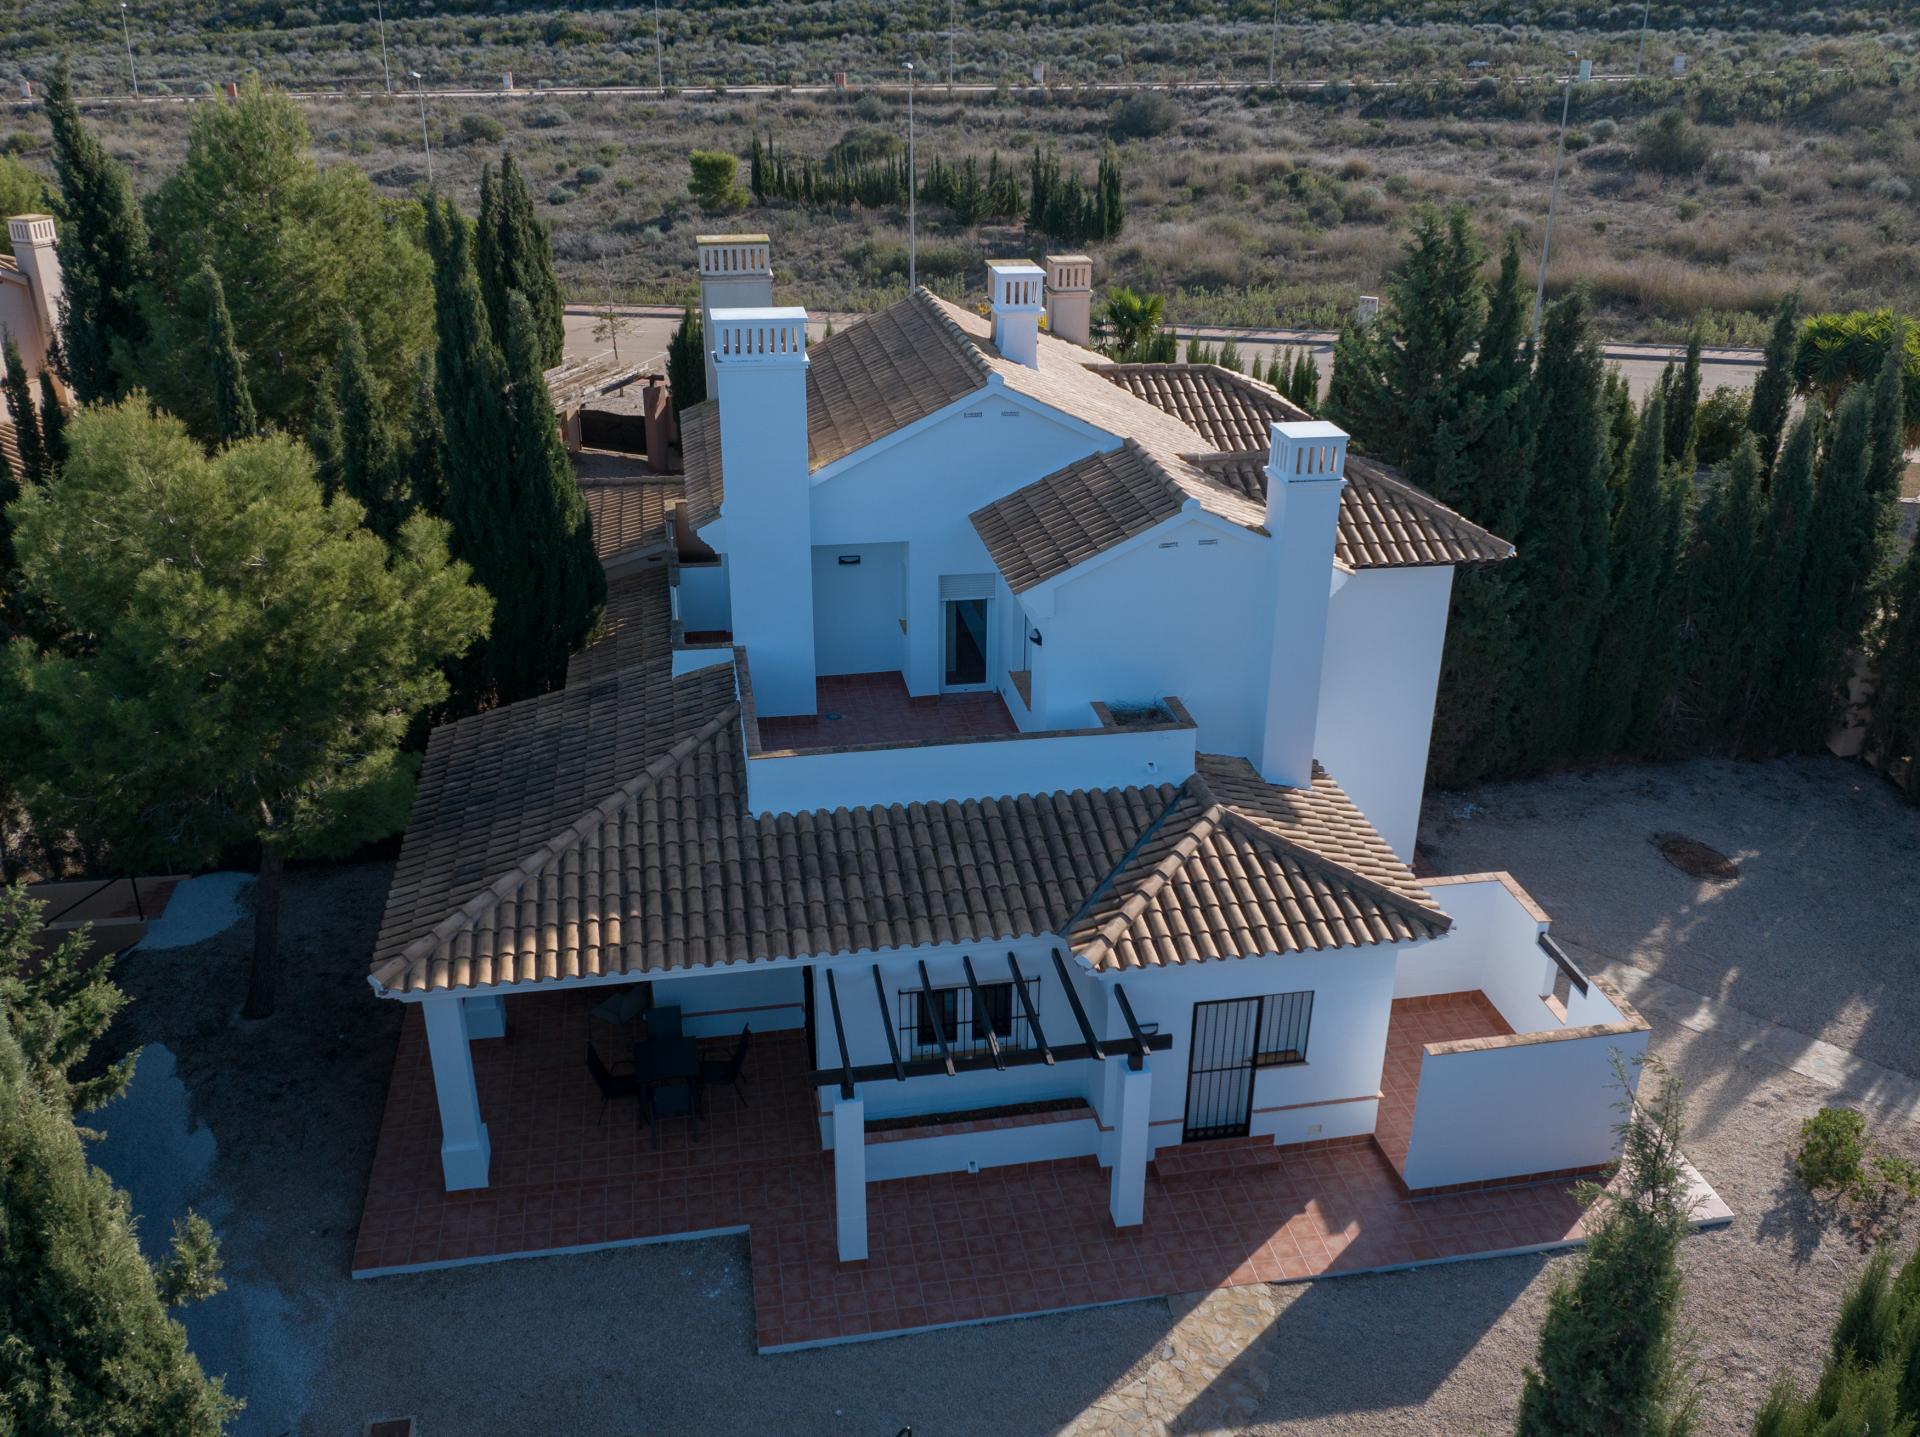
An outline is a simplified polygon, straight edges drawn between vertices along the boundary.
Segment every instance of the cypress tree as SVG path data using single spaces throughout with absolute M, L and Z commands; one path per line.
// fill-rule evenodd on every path
M 1686 699 L 1699 725 L 1697 747 L 1711 754 L 1739 753 L 1753 694 L 1755 597 L 1761 578 L 1761 460 L 1757 440 L 1749 432 L 1703 508 L 1687 564 L 1687 589 L 1689 645 L 1686 660 Z
M 29 484 L 38 485 L 48 478 L 48 460 L 33 394 L 33 384 L 27 373 L 19 350 L 10 333 L 0 339 L 0 365 L 4 365 L 4 377 L 0 379 L 0 392 L 4 393 L 7 408 L 12 418 L 22 469 L 21 477 Z
M 46 100 L 60 192 L 58 249 L 65 297 L 60 339 L 68 377 L 80 405 L 116 399 L 125 392 L 122 357 L 143 344 L 148 331 L 135 294 L 148 269 L 148 244 L 143 217 L 126 170 L 111 159 L 82 122 L 73 97 L 70 71 L 63 58 L 50 79 Z
M 707 399 L 706 388 L 703 325 L 700 317 L 690 303 L 684 310 L 680 323 L 671 337 L 667 352 L 667 374 L 670 398 L 676 418 L 688 408 Z
M 1586 676 L 1607 604 L 1609 507 L 1607 480 L 1611 455 L 1603 402 L 1606 372 L 1599 346 L 1592 332 L 1590 301 L 1578 290 L 1548 310 L 1533 379 L 1531 405 L 1535 418 L 1533 484 L 1518 535 L 1518 581 L 1522 588 L 1519 648 L 1528 658 L 1519 702 L 1517 748 L 1533 766 L 1564 760 L 1576 752 Z
M 1220 367 L 1237 372 L 1241 370 L 1242 358 L 1236 342 L 1230 338 L 1223 343 L 1218 360 Z
M 1767 487 L 1767 505 L 1759 579 L 1755 587 L 1755 644 L 1753 717 L 1747 731 L 1747 751 L 1756 755 L 1777 752 L 1791 726 L 1785 687 L 1789 648 L 1798 641 L 1801 581 L 1807 554 L 1807 525 L 1814 498 L 1813 480 L 1820 425 L 1818 415 L 1809 411 L 1794 425 L 1781 449 Z M 1764 445 L 1764 436 L 1756 435 L 1756 442 Z
M 1661 479 L 1659 529 L 1653 562 L 1654 582 L 1653 619 L 1645 667 L 1634 697 L 1625 744 L 1628 753 L 1645 754 L 1674 715 L 1686 604 L 1681 557 L 1689 541 L 1693 502 L 1693 471 L 1669 464 Z
M 1675 374 L 1672 386 L 1667 392 L 1665 407 L 1665 456 L 1667 464 L 1677 466 L 1690 475 L 1697 467 L 1698 412 L 1701 394 L 1701 339 L 1697 328 L 1690 336 L 1682 368 Z
M 1873 517 L 1865 487 L 1869 455 L 1870 399 L 1862 386 L 1847 392 L 1836 411 L 1808 518 L 1800 593 L 1782 669 L 1782 698 L 1787 726 L 1781 738 L 1791 748 L 1813 748 L 1824 740 L 1843 696 L 1852 645 L 1861 633 L 1874 558 Z
M 524 295 L 510 293 L 507 411 L 513 462 L 509 483 L 517 520 L 513 532 L 519 553 L 520 574 L 513 600 L 497 607 L 493 643 L 505 701 L 542 692 L 564 682 L 568 658 L 598 621 L 607 585 L 593 545 L 590 517 L 562 439 L 543 376 L 538 321 Z
M 390 543 L 413 510 L 407 476 L 402 471 L 358 324 L 349 319 L 343 323 L 334 374 L 339 432 L 339 480 L 341 488 L 364 507 L 368 528 Z
M 1618 494 L 1624 487 L 1633 444 L 1638 428 L 1637 410 L 1632 399 L 1629 385 L 1617 369 L 1609 367 L 1606 376 L 1603 399 L 1610 446 L 1608 485 L 1616 504 Z
M 1920 802 L 1920 545 L 1916 545 L 1896 572 L 1889 590 L 1888 611 L 1875 651 L 1876 685 L 1866 740 L 1866 752 L 1871 761 L 1898 784 L 1910 801 Z
M 527 299 L 534 319 L 542 370 L 558 365 L 564 357 L 564 302 L 552 259 L 551 242 L 546 226 L 538 219 L 531 193 L 510 152 L 503 153 L 497 181 L 491 168 L 483 168 L 479 221 L 473 250 L 496 346 L 505 354 L 508 339 L 509 293 L 517 291 Z
M 210 262 L 202 267 L 201 277 L 208 294 L 207 354 L 216 436 L 221 445 L 252 437 L 259 431 L 256 415 L 220 278 Z
M 1770 474 L 1777 459 L 1794 392 L 1794 370 L 1799 322 L 1798 295 L 1788 294 L 1777 308 L 1770 337 L 1765 348 L 1763 366 L 1754 386 L 1749 407 L 1747 427 L 1756 437 L 1764 467 Z
M 316 461 L 316 477 L 325 498 L 329 503 L 340 489 L 343 469 L 343 438 L 340 414 L 333 387 L 324 385 L 318 390 L 306 437 L 307 444 Z
M 1300 407 L 1310 413 L 1316 412 L 1320 406 L 1320 372 L 1316 361 L 1308 350 L 1302 349 L 1295 359 L 1285 392 Z
M 1897 518 L 1897 502 L 1906 463 L 1905 451 L 1904 352 L 1906 347 L 1904 326 L 1897 323 L 1888 351 L 1875 380 L 1869 424 L 1871 456 L 1864 483 L 1873 515 L 1876 581 L 1884 581 L 1892 547 L 1892 537 Z
M 414 507 L 436 517 L 444 517 L 447 505 L 447 488 L 443 463 L 444 437 L 434 384 L 434 362 L 432 356 L 423 355 L 417 365 L 411 392 L 407 430 L 406 467 Z
M 66 456 L 66 442 L 65 433 L 67 414 L 51 368 L 43 368 L 39 376 L 39 421 L 42 445 L 49 473 L 56 475 Z
M 1586 684 L 1583 749 L 1598 758 L 1622 753 L 1633 723 L 1640 686 L 1648 681 L 1647 664 L 1655 619 L 1664 515 L 1662 480 L 1665 438 L 1665 397 L 1657 388 L 1643 408 L 1631 453 L 1627 480 L 1609 530 L 1607 599 Z

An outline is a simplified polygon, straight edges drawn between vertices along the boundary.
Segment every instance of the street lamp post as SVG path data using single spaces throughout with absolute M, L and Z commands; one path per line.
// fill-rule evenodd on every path
M 1643 0 L 1643 15 L 1636 60 L 1635 74 L 1637 78 L 1641 74 L 1646 40 L 1651 0 Z
M 384 23 L 383 0 L 376 0 L 376 13 L 382 53 L 383 82 L 386 93 L 391 95 L 392 89 L 387 44 Z
M 1532 343 L 1536 354 L 1539 348 L 1545 285 L 1550 254 L 1551 239 L 1558 184 L 1563 157 L 1572 85 L 1578 66 L 1578 50 L 1569 50 L 1568 54 L 1574 63 L 1570 67 L 1563 94 L 1563 110 L 1560 126 L 1537 284 L 1536 297 L 1532 318 Z
M 1274 84 L 1276 77 L 1278 23 L 1280 15 L 1280 0 L 1274 0 L 1272 15 L 1267 80 L 1269 85 Z
M 664 69 L 662 23 L 659 0 L 654 0 L 656 67 L 657 87 L 664 96 Z
M 953 89 L 955 80 L 955 65 L 954 61 L 955 45 L 956 0 L 949 0 L 949 13 L 947 69 L 947 87 L 950 95 Z
M 139 97 L 137 74 L 131 44 L 126 0 L 121 0 L 120 9 L 123 25 L 123 40 L 128 61 L 132 91 L 135 98 Z
M 419 104 L 423 141 L 423 152 L 425 156 L 428 186 L 431 190 L 433 179 L 431 153 L 427 117 L 424 102 L 424 86 L 422 73 L 416 70 L 409 73 L 415 81 Z
M 909 154 L 908 190 L 909 194 L 909 285 L 910 291 L 917 287 L 917 242 L 916 209 L 917 171 L 915 155 L 914 105 L 914 64 L 909 60 L 902 63 L 907 75 L 908 104 Z

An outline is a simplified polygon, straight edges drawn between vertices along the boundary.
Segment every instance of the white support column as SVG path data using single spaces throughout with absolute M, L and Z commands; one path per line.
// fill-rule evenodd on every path
M 864 1102 L 858 1099 L 838 1099 L 832 1106 L 832 1119 L 835 1181 L 836 1221 L 839 1259 L 843 1262 L 864 1261 L 868 1255 Z
M 1111 1059 L 1112 1063 L 1123 1067 L 1119 1088 L 1119 1107 L 1116 1116 L 1118 1142 L 1110 1176 L 1110 1212 L 1117 1227 L 1137 1226 L 1143 1221 L 1146 1166 L 1150 1156 L 1149 1119 L 1151 1092 L 1151 1071 L 1144 1066 L 1137 1070 L 1124 1067 L 1125 1059 Z
M 503 997 L 497 995 L 468 996 L 462 1000 L 467 1037 L 471 1040 L 504 1038 L 506 1034 L 506 1023 Z
M 423 999 L 421 1006 L 426 1026 L 437 1099 L 443 1128 L 442 1156 L 445 1185 L 448 1191 L 487 1187 L 490 1149 L 486 1125 L 481 1121 L 462 999 L 454 993 Z

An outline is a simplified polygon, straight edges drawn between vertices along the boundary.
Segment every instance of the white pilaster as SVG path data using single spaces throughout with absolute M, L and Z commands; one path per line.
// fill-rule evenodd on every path
M 443 1133 L 442 1156 L 445 1185 L 448 1191 L 487 1187 L 490 1149 L 486 1126 L 481 1120 L 462 1001 L 459 995 L 451 993 L 423 999 L 421 1006 L 426 1028 Z
M 496 995 L 467 996 L 462 1001 L 466 1030 L 469 1040 L 505 1038 L 506 1024 L 503 997 Z
M 1116 1227 L 1137 1226 L 1143 1221 L 1146 1166 L 1150 1156 L 1149 1117 L 1151 1094 L 1151 1070 L 1144 1065 L 1138 1070 L 1124 1067 L 1126 1060 L 1117 1058 L 1108 1061 L 1123 1068 L 1119 1086 L 1119 1103 L 1116 1118 L 1118 1141 L 1110 1176 L 1110 1211 Z
M 837 1239 L 839 1259 L 843 1262 L 864 1261 L 868 1255 L 868 1240 L 864 1122 L 864 1102 L 858 1099 L 839 1099 L 833 1103 L 832 1115 Z

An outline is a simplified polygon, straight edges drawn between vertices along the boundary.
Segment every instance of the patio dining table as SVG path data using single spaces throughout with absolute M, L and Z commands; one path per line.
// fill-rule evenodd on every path
M 691 1037 L 675 1035 L 643 1039 L 634 1045 L 634 1076 L 643 1089 L 643 1111 L 652 1111 L 654 1089 L 676 1084 L 684 1086 L 686 1107 L 692 1126 L 693 1138 L 698 1141 L 698 1097 L 700 1062 L 697 1042 Z

